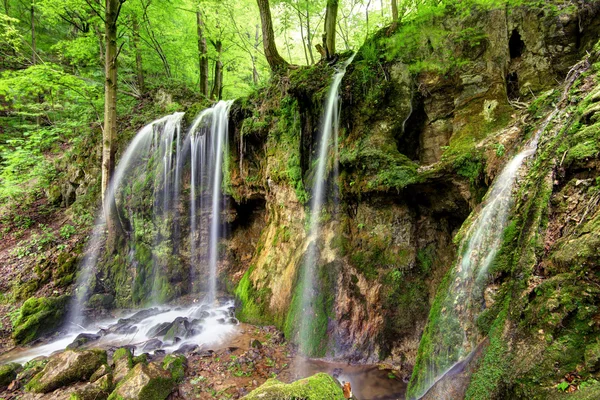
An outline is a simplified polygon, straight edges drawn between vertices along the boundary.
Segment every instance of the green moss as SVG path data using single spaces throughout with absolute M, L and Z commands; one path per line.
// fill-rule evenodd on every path
M 182 382 L 185 377 L 185 371 L 187 363 L 186 357 L 182 355 L 176 355 L 168 354 L 164 359 L 162 363 L 162 368 L 170 372 L 175 382 Z
M 170 394 L 175 386 L 175 382 L 168 372 L 159 367 L 154 364 L 144 365 L 146 364 L 137 364 L 119 383 L 115 389 L 108 398 L 108 400 L 165 400 Z M 133 397 L 123 397 L 123 393 L 133 394 Z
M 309 310 L 305 309 L 303 303 L 304 286 L 309 278 L 302 279 L 301 275 L 304 271 L 300 270 L 294 289 L 284 326 L 284 333 L 287 338 L 299 344 L 301 353 L 310 357 L 324 357 L 327 353 L 330 342 L 328 333 L 329 321 L 334 319 L 335 281 L 340 266 L 336 261 L 325 265 L 316 266 L 315 287 Z M 303 262 L 302 267 L 307 264 Z M 304 325 L 304 329 L 299 328 Z
M 20 364 L 11 362 L 0 366 L 0 390 L 2 390 L 8 386 L 12 381 L 16 379 L 18 371 L 22 369 Z
M 236 313 L 237 318 L 241 321 L 254 324 L 261 324 L 265 325 L 272 324 L 274 321 L 268 310 L 268 304 L 271 292 L 269 288 L 264 287 L 258 290 L 254 286 L 250 278 L 255 267 L 253 264 L 245 273 L 235 289 L 234 294 L 239 303 Z
M 319 373 L 308 378 L 302 379 L 290 384 L 285 384 L 275 379 L 269 379 L 260 387 L 254 390 L 242 399 L 249 400 L 321 400 L 325 399 L 332 400 L 345 400 L 340 384 L 329 375 L 324 373 Z
M 43 298 L 30 298 L 22 305 L 17 318 L 14 323 L 12 336 L 16 343 L 21 344 L 25 344 L 37 338 L 41 335 L 52 330 L 61 323 L 63 318 L 67 311 L 67 307 L 70 297 L 66 296 Z
M 124 347 L 117 349 L 114 353 L 112 357 L 113 363 L 116 364 L 120 362 L 120 360 L 126 360 L 127 368 L 132 368 L 134 363 L 133 362 L 133 357 L 131 351 L 127 348 Z

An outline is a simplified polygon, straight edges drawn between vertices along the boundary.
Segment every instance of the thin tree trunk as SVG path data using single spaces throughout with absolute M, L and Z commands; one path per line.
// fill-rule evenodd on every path
M 296 10 L 298 15 L 300 28 L 301 38 L 302 43 L 306 61 L 307 66 L 308 65 L 310 64 L 310 60 L 309 60 L 307 48 L 304 33 L 303 23 L 302 16 L 300 10 Z
M 367 3 L 365 12 L 366 14 L 366 38 L 370 37 L 369 36 L 369 9 L 371 2 L 371 0 L 369 0 Z
M 307 42 L 308 40 L 307 46 L 311 62 L 311 64 L 314 64 L 315 62 L 312 50 L 312 42 L 310 24 L 310 19 L 309 2 L 310 1 L 306 0 L 306 17 L 307 25 L 306 23 L 307 31 Z
M 288 66 L 288 64 L 278 53 L 275 42 L 275 38 L 269 4 L 269 0 L 257 0 L 261 18 L 263 40 L 263 44 L 265 52 L 265 56 L 269 64 L 272 71 L 277 71 Z
M 5 15 L 10 16 L 9 13 L 9 0 L 4 0 L 4 11 Z
M 117 92 L 117 58 L 118 54 L 117 41 L 117 21 L 120 10 L 121 3 L 117 0 L 106 0 L 105 15 L 105 101 L 104 120 L 103 139 L 102 146 L 103 150 L 101 191 L 108 232 L 107 247 L 110 251 L 114 251 L 116 240 L 122 231 L 115 208 L 114 202 L 114 198 L 108 199 L 107 194 L 110 180 L 112 177 L 115 165 L 115 151 L 117 124 L 117 114 L 116 110 Z
M 36 44 L 35 27 L 35 17 L 34 4 L 32 1 L 30 10 L 31 24 L 31 36 L 32 58 L 32 64 L 35 65 L 37 64 L 36 54 L 37 52 Z
M 211 98 L 214 99 L 219 100 L 221 99 L 223 80 L 223 65 L 221 60 L 222 44 L 221 40 L 217 40 L 214 44 L 215 48 L 217 52 L 217 58 L 215 62 L 214 72 L 213 87 L 211 93 Z
M 260 39 L 260 29 L 258 23 L 255 27 L 255 42 L 253 48 L 254 46 L 254 53 L 251 58 L 252 62 L 253 72 L 253 81 L 254 85 L 257 85 L 259 81 L 259 76 L 258 71 L 256 65 L 256 57 L 255 55 L 258 50 L 258 48 L 260 44 L 259 37 Z
M 397 22 L 399 17 L 398 12 L 398 7 L 397 0 L 391 0 L 392 12 L 392 19 L 395 24 Z
M 145 86 L 143 70 L 142 56 L 141 52 L 138 21 L 135 13 L 132 17 L 133 35 L 133 40 L 135 52 L 136 60 L 136 71 L 138 88 L 141 95 L 145 92 Z
M 206 97 L 208 97 L 209 87 L 208 82 L 209 66 L 207 52 L 207 46 L 206 39 L 204 36 L 204 24 L 202 18 L 201 11 L 196 11 L 197 25 L 198 43 L 199 65 L 199 80 L 200 92 Z
M 325 26 L 324 39 L 324 46 L 326 51 L 327 59 L 331 59 L 335 54 L 336 23 L 338 8 L 338 0 L 327 0 L 326 14 L 325 19 L 324 28 Z

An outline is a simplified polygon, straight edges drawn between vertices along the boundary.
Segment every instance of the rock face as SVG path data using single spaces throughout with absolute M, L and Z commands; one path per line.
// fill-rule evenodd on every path
M 155 364 L 151 363 L 147 365 L 143 364 L 138 364 L 132 369 L 109 397 L 110 400 L 163 400 L 167 398 L 175 386 L 174 380 L 169 372 L 164 370 Z
M 47 393 L 61 387 L 67 386 L 75 382 L 88 380 L 97 369 L 103 364 L 107 364 L 107 356 L 105 351 L 99 350 L 76 351 L 68 350 L 50 358 L 43 370 L 39 373 L 27 384 L 26 389 L 33 392 L 40 393 Z
M 340 386 L 330 375 L 323 373 L 319 373 L 308 378 L 302 379 L 290 384 L 285 384 L 275 379 L 269 379 L 260 387 L 254 390 L 242 399 L 249 400 L 320 400 L 324 399 L 339 400 L 346 400 Z

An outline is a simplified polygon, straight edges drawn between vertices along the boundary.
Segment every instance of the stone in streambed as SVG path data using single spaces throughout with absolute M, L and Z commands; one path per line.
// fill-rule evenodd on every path
M 76 349 L 81 347 L 90 342 L 100 339 L 101 335 L 98 334 L 82 333 L 76 337 L 72 343 L 67 346 L 67 349 Z
M 109 400 L 163 400 L 167 398 L 175 387 L 175 382 L 170 373 L 153 363 L 147 365 L 143 364 L 137 364 L 117 386 L 115 390 L 109 395 Z
M 173 352 L 173 354 L 188 354 L 193 352 L 199 348 L 200 347 L 196 344 L 186 343 L 187 344 L 182 344 L 178 349 Z
M 109 373 L 93 383 L 90 383 L 79 389 L 70 394 L 70 400 L 106 400 L 110 394 L 113 388 L 112 380 Z
M 43 370 L 33 377 L 33 379 L 26 385 L 26 390 L 38 393 L 47 393 L 61 387 L 67 386 L 75 382 L 88 380 L 101 365 L 107 363 L 107 356 L 105 351 L 93 349 L 95 350 L 77 351 L 69 350 L 51 357 Z
M 11 382 L 17 378 L 17 374 L 22 368 L 20 364 L 16 363 L 8 363 L 0 366 L 0 392 L 6 389 L 11 383 Z
M 177 338 L 182 338 L 186 337 L 190 328 L 190 324 L 187 318 L 179 317 L 174 320 L 172 325 L 167 332 L 164 337 L 164 342 L 177 342 Z
M 90 378 L 90 382 L 94 382 L 112 372 L 110 368 L 107 364 L 104 364 L 94 372 Z
M 154 350 L 159 349 L 163 346 L 163 342 L 161 340 L 154 338 L 156 339 L 151 339 L 149 340 L 143 345 L 142 350 L 144 352 L 149 352 Z
M 328 399 L 329 400 L 346 400 L 339 383 L 329 375 L 324 373 L 318 373 L 310 377 L 288 384 L 283 383 L 275 379 L 269 379 L 264 384 L 247 395 L 242 399 L 249 400 L 276 400 L 293 399 L 316 400 Z
M 153 338 L 160 336 L 164 336 L 169 330 L 172 327 L 173 323 L 169 322 L 165 322 L 154 326 L 148 331 L 147 336 Z

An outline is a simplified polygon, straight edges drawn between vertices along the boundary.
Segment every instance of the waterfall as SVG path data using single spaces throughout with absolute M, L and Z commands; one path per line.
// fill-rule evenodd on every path
M 501 246 L 504 230 L 508 223 L 509 213 L 513 204 L 513 193 L 516 187 L 517 177 L 525 160 L 536 152 L 540 137 L 558 112 L 557 108 L 547 116 L 530 141 L 520 152 L 511 159 L 494 181 L 484 201 L 484 206 L 470 224 L 459 246 L 460 255 L 452 274 L 449 287 L 441 308 L 441 313 L 435 327 L 438 331 L 432 338 L 435 348 L 432 354 L 428 354 L 429 359 L 424 360 L 426 369 L 423 381 L 419 382 L 419 395 L 423 395 L 442 377 L 476 348 L 479 341 L 474 315 L 478 315 L 482 310 L 481 300 L 487 279 L 488 270 Z
M 228 150 L 228 116 L 232 101 L 222 101 L 210 109 L 206 110 L 199 115 L 193 123 L 188 135 L 191 148 L 190 232 L 191 248 L 192 272 L 194 268 L 194 264 L 200 259 L 198 248 L 206 248 L 208 252 L 208 269 L 207 302 L 210 304 L 214 302 L 216 297 L 218 253 L 218 241 L 221 234 L 221 226 L 220 217 L 223 200 L 222 184 L 223 166 L 223 156 Z M 210 224 L 208 237 L 198 228 L 198 210 L 202 214 L 206 207 L 205 198 L 210 198 Z M 197 199 L 200 195 L 199 205 Z
M 221 211 L 224 200 L 222 188 L 224 155 L 228 150 L 228 113 L 232 102 L 221 101 L 213 107 L 201 112 L 185 135 L 181 134 L 184 113 L 177 113 L 155 120 L 140 130 L 120 158 L 106 193 L 106 203 L 115 207 L 108 207 L 109 217 L 127 223 L 130 249 L 125 267 L 135 269 L 132 287 L 134 302 L 145 304 L 160 304 L 164 301 L 165 289 L 168 285 L 165 269 L 168 262 L 173 262 L 179 250 L 179 231 L 189 229 L 190 250 L 189 281 L 188 290 L 193 291 L 195 282 L 204 287 L 207 293 L 206 299 L 210 304 L 215 301 L 217 289 L 218 240 L 221 234 Z M 68 318 L 70 325 L 80 327 L 84 324 L 83 310 L 95 284 L 98 260 L 104 259 L 102 254 L 106 231 L 106 217 L 101 210 L 96 220 L 78 276 L 76 294 L 72 302 Z M 180 225 L 180 197 L 187 175 L 190 175 L 190 216 L 189 227 Z M 208 272 L 200 278 L 196 272 L 203 253 L 208 261 Z M 138 259 L 139 247 L 145 247 L 151 255 L 150 259 Z M 201 234 L 203 225 L 209 231 L 208 235 Z M 190 174 L 184 172 L 189 165 Z M 151 215 L 146 214 L 151 209 Z
M 333 147 L 334 157 L 334 173 L 337 173 L 337 153 L 340 107 L 339 88 L 347 67 L 353 60 L 354 54 L 341 65 L 334 75 L 333 80 L 326 98 L 324 111 L 321 120 L 319 143 L 317 157 L 317 163 L 313 179 L 312 197 L 310 204 L 309 234 L 308 239 L 309 243 L 300 275 L 300 286 L 302 290 L 301 308 L 303 315 L 299 325 L 299 342 L 300 352 L 305 355 L 312 353 L 311 345 L 313 334 L 313 327 L 317 318 L 314 306 L 316 283 L 315 277 L 318 258 L 317 240 L 320 233 L 320 216 L 325 198 L 325 190 L 327 182 L 326 169 L 330 156 L 331 147 Z

